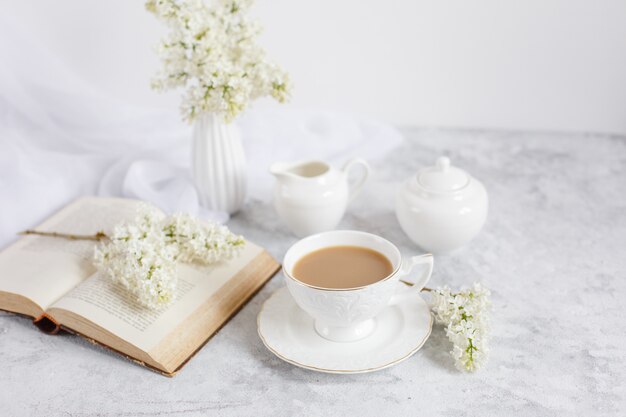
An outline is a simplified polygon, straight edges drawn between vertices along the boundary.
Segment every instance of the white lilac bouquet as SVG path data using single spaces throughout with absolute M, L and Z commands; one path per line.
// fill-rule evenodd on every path
M 458 370 L 473 372 L 485 364 L 488 355 L 489 317 L 490 302 L 489 297 L 491 292 L 476 282 L 471 289 L 464 289 L 454 294 L 447 286 L 431 291 L 432 297 L 432 308 L 437 322 L 446 326 L 446 333 L 453 346 L 451 354 L 455 360 L 455 364 Z
M 142 305 L 151 308 L 159 307 L 173 301 L 177 283 L 176 266 L 178 262 L 193 262 L 207 264 L 230 258 L 245 245 L 244 238 L 230 232 L 227 227 L 218 224 L 201 222 L 185 214 L 166 216 L 155 208 L 148 205 L 142 205 L 134 222 L 116 226 L 112 234 L 95 249 L 94 264 L 111 279 L 120 283 L 131 292 Z
M 151 86 L 159 91 L 181 87 L 187 88 L 181 106 L 184 119 L 191 121 L 201 113 L 212 112 L 222 116 L 225 121 L 230 121 L 245 109 L 251 100 L 264 96 L 271 96 L 281 103 L 287 99 L 290 91 L 290 84 L 287 74 L 275 64 L 267 60 L 264 49 L 256 41 L 260 31 L 260 24 L 246 16 L 254 0 L 147 0 L 146 9 L 168 25 L 170 32 L 160 43 L 158 50 L 163 63 L 163 69 Z

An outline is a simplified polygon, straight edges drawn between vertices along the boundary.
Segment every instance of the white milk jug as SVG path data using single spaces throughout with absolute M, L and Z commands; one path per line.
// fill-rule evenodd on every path
M 344 214 L 348 203 L 357 196 L 369 176 L 370 168 L 366 161 L 358 158 L 354 158 L 347 161 L 341 170 L 337 169 L 322 161 L 304 161 L 292 163 L 275 163 L 270 167 L 270 171 L 276 178 L 273 198 L 275 209 L 295 235 L 302 237 L 334 229 L 340 221 Z M 351 186 L 348 182 L 348 173 L 354 166 L 362 166 L 362 173 L 359 179 Z

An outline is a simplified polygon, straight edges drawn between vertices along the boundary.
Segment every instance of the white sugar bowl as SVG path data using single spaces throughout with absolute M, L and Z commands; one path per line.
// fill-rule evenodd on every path
M 418 246 L 432 253 L 444 253 L 452 251 L 467 243 L 477 235 L 485 223 L 488 211 L 488 197 L 485 187 L 477 180 L 461 169 L 451 166 L 448 157 L 439 157 L 435 166 L 423 169 L 405 181 L 398 192 L 396 199 L 396 215 L 403 230 Z

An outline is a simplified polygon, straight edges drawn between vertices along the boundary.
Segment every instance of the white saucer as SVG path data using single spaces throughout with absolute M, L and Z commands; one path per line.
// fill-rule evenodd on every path
M 421 348 L 431 333 L 432 319 L 428 305 L 415 291 L 408 290 L 398 295 L 397 302 L 386 309 L 376 318 L 377 326 L 371 335 L 359 341 L 340 343 L 330 341 L 318 335 L 314 328 L 314 321 L 309 315 L 299 308 L 286 288 L 282 288 L 274 293 L 264 304 L 258 316 L 258 332 L 262 341 L 269 350 L 281 359 L 294 365 L 320 372 L 345 374 L 371 372 L 392 366 L 408 358 Z

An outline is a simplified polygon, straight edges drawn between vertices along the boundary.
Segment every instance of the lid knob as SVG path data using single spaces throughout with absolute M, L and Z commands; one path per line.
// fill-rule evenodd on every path
M 447 192 L 460 190 L 469 183 L 469 176 L 463 171 L 456 167 L 451 165 L 449 157 L 441 157 L 437 158 L 435 165 L 418 171 L 417 180 L 420 186 L 430 191 L 439 192 Z
M 447 172 L 449 170 L 450 164 L 450 159 L 446 157 L 439 157 L 436 161 L 436 165 L 439 171 L 443 172 Z

